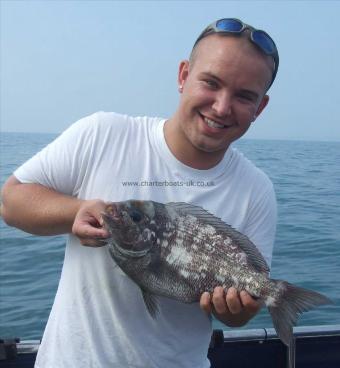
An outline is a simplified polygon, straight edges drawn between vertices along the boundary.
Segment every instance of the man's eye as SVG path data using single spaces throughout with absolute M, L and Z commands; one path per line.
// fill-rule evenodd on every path
M 241 99 L 248 102 L 254 102 L 254 97 L 246 94 L 240 94 L 239 97 Z
M 218 86 L 217 82 L 216 82 L 212 80 L 206 80 L 204 81 L 209 88 L 216 89 L 218 88 Z

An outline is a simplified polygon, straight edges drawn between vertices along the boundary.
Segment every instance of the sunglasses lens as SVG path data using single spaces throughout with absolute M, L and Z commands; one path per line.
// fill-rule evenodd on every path
M 276 49 L 275 45 L 272 39 L 264 32 L 260 30 L 256 30 L 252 32 L 252 38 L 255 43 L 267 54 L 270 55 L 274 53 Z
M 221 19 L 216 23 L 216 27 L 218 30 L 232 32 L 239 32 L 242 30 L 243 26 L 242 22 L 239 21 L 235 19 Z

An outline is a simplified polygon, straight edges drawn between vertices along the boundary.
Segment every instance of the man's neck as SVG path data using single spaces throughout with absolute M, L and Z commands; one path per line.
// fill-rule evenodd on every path
M 180 125 L 176 120 L 176 116 L 174 116 L 165 122 L 164 129 L 164 134 L 165 140 L 172 154 L 181 162 L 187 166 L 194 168 L 194 169 L 205 170 L 213 168 L 215 166 L 223 159 L 225 151 L 211 152 L 207 152 L 198 148 L 194 147 L 181 130 Z

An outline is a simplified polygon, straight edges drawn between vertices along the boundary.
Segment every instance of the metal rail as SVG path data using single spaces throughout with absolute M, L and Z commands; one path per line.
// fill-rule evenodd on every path
M 223 331 L 223 337 L 225 342 L 232 341 L 243 341 L 260 340 L 264 341 L 272 339 L 278 339 L 278 336 L 274 328 L 263 328 L 261 329 L 230 330 Z M 304 337 L 311 337 L 340 335 L 340 325 L 323 325 L 319 326 L 311 326 L 293 327 L 293 333 L 295 338 L 303 336 Z
M 273 328 L 254 329 L 244 330 L 214 330 L 210 346 L 209 352 L 218 362 L 212 364 L 212 367 L 225 367 L 224 362 L 228 362 L 228 365 L 235 367 L 246 367 L 239 363 L 239 359 L 251 352 L 257 352 L 257 356 L 260 358 L 257 364 L 255 357 L 251 357 L 251 362 L 250 367 L 263 367 L 263 356 L 270 352 L 271 347 L 275 346 L 273 353 L 276 358 L 279 354 L 282 358 L 280 367 L 289 368 L 295 368 L 296 357 L 301 362 L 301 351 L 299 348 L 299 342 L 308 343 L 314 341 L 317 345 L 319 349 L 331 349 L 324 353 L 329 362 L 328 354 L 332 354 L 332 367 L 340 367 L 340 351 L 338 347 L 340 340 L 340 325 L 327 325 L 325 326 L 315 326 L 295 327 L 293 331 L 294 333 L 294 340 L 290 349 L 285 348 Z M 40 340 L 26 340 L 12 339 L 0 340 L 0 368 L 7 367 L 33 367 L 36 354 L 39 348 Z M 233 353 L 235 354 L 234 366 L 231 361 Z M 310 362 L 301 366 L 304 367 L 310 367 Z M 314 352 L 309 349 L 307 355 L 309 356 Z M 317 361 L 320 357 L 315 355 Z M 296 344 L 298 347 L 296 356 Z M 234 351 L 238 350 L 238 356 Z M 286 351 L 286 358 L 283 357 Z M 270 367 L 277 366 L 272 364 Z
M 245 345 L 253 342 L 255 344 L 273 343 L 280 344 L 283 352 L 285 351 L 286 358 L 284 368 L 295 368 L 296 362 L 296 345 L 302 340 L 310 340 L 326 339 L 334 337 L 339 340 L 340 336 L 340 325 L 327 325 L 325 326 L 312 326 L 294 327 L 293 332 L 293 337 L 291 345 L 287 347 L 280 342 L 276 331 L 272 328 L 255 329 L 245 330 L 229 330 L 225 331 L 219 330 L 214 330 L 210 346 L 211 349 L 220 348 L 224 345 L 225 351 L 230 350 L 229 345 L 235 347 L 235 344 L 244 344 L 244 353 L 248 350 Z M 339 366 L 340 368 L 340 350 L 339 353 Z

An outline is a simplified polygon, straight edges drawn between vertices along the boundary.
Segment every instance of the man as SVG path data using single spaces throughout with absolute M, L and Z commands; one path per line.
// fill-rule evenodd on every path
M 48 321 L 36 362 L 37 368 L 54 367 L 209 367 L 206 355 L 211 333 L 211 314 L 229 326 L 242 326 L 259 311 L 261 304 L 244 291 L 238 293 L 233 287 L 226 291 L 218 286 L 211 295 L 207 292 L 202 295 L 200 304 L 186 304 L 160 297 L 160 312 L 156 320 L 150 317 L 143 303 L 139 289 L 113 262 L 104 243 L 108 233 L 101 226 L 101 213 L 107 201 L 119 201 L 134 198 L 162 202 L 183 201 L 202 206 L 248 236 L 259 248 L 270 264 L 276 221 L 276 203 L 272 185 L 268 178 L 229 144 L 242 136 L 268 103 L 266 92 L 274 80 L 278 66 L 278 56 L 275 45 L 268 35 L 234 19 L 225 19 L 213 23 L 204 31 L 196 42 L 189 60 L 180 63 L 178 81 L 181 96 L 178 109 L 170 119 L 148 118 L 137 118 L 111 113 L 96 113 L 77 122 L 52 143 L 16 171 L 3 188 L 3 217 L 7 223 L 34 234 L 46 235 L 70 233 L 57 295 Z M 175 182 L 179 185 L 142 185 L 142 183 Z M 214 185 L 194 185 L 212 181 Z M 127 185 L 136 181 L 139 185 Z

